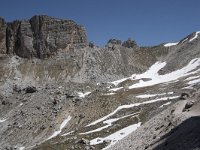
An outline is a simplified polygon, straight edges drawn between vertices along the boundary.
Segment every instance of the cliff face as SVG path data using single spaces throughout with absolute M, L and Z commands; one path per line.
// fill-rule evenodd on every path
M 0 18 L 0 53 L 6 53 L 6 24 L 4 19 L 2 18 Z
M 28 58 L 34 57 L 41 58 L 45 58 L 55 53 L 60 49 L 68 49 L 76 47 L 85 47 L 87 44 L 87 39 L 86 32 L 84 27 L 78 25 L 74 22 L 70 20 L 66 20 L 58 19 L 47 16 L 35 16 L 30 19 L 31 20 L 16 21 L 9 23 L 5 23 L 4 19 L 0 19 L 0 53 L 5 54 L 5 53 L 10 54 L 16 54 L 21 57 Z

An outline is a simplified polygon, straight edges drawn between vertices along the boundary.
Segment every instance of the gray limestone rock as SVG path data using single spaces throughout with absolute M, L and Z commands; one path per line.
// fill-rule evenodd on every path
M 39 58 L 46 58 L 56 53 L 60 50 L 66 51 L 70 49 L 76 48 L 80 48 L 88 46 L 86 32 L 84 27 L 77 25 L 74 21 L 58 19 L 42 15 L 44 16 L 35 16 L 28 20 L 16 21 L 9 23 L 5 23 L 4 19 L 0 18 L 0 46 L 1 50 L 0 53 L 5 54 L 5 53 L 12 54 L 16 54 L 21 57 L 28 58 L 36 57 Z
M 6 24 L 4 19 L 2 18 L 0 18 L 0 53 L 5 54 L 6 52 Z
M 127 41 L 123 42 L 122 46 L 129 48 L 133 48 L 138 47 L 135 41 L 133 41 L 130 37 Z

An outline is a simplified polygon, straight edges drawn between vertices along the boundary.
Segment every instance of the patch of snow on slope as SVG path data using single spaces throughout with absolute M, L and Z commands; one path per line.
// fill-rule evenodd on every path
M 112 93 L 103 94 L 106 95 L 113 95 L 117 93 L 110 92 Z
M 141 105 L 146 104 L 154 103 L 155 102 L 165 100 L 178 98 L 180 96 L 173 96 L 171 97 L 165 97 L 152 100 L 139 103 L 136 103 L 127 105 L 123 105 L 119 106 L 119 107 L 109 114 L 91 123 L 86 126 L 86 127 L 94 125 L 105 120 L 109 117 L 113 115 L 119 111 L 120 110 L 130 108 Z
M 141 74 L 138 74 L 133 76 L 131 76 L 135 79 L 150 78 L 151 78 L 151 79 L 159 76 L 158 71 L 164 67 L 165 67 L 166 63 L 167 62 L 157 62 L 151 66 L 147 71 Z
M 123 88 L 124 87 L 118 87 L 120 88 L 115 88 L 108 90 L 110 91 L 114 91 L 115 92 Z
M 62 130 L 71 119 L 71 116 L 68 116 L 67 119 L 64 120 L 61 124 L 59 130 L 54 132 L 52 136 L 50 136 L 47 140 L 51 139 L 55 137 L 60 134 Z
M 189 39 L 187 38 L 185 39 L 180 43 L 183 43 L 187 41 Z
M 157 73 L 161 68 L 161 67 L 165 65 L 162 62 L 160 65 L 157 63 L 152 66 L 148 71 L 140 75 L 136 75 L 135 77 L 136 79 L 143 78 L 150 78 L 153 79 L 145 82 L 141 82 L 134 84 L 131 86 L 129 86 L 129 89 L 131 89 L 143 87 L 151 86 L 162 83 L 170 82 L 178 79 L 179 78 L 193 74 L 197 72 L 197 70 L 195 71 L 192 70 L 196 69 L 200 64 L 200 58 L 196 58 L 192 60 L 191 60 L 188 65 L 180 69 L 164 75 L 160 75 Z M 156 67 L 157 65 L 157 69 Z M 191 72 L 192 71 L 194 72 Z
M 80 98 L 83 98 L 88 95 L 92 93 L 91 92 L 81 93 L 83 92 L 79 92 L 77 93 Z
M 90 145 L 96 145 L 102 143 L 106 140 L 111 140 L 111 142 L 109 146 L 105 148 L 104 149 L 104 150 L 113 145 L 118 141 L 125 137 L 129 134 L 136 130 L 139 126 L 140 128 L 141 122 L 139 122 L 139 123 L 131 125 L 120 130 L 106 137 L 102 138 L 96 138 L 90 141 Z
M 200 78 L 200 76 L 190 76 L 192 77 L 187 77 L 189 78 L 185 79 L 186 81 L 195 79 Z
M 200 81 L 200 79 L 196 79 L 196 80 L 189 81 L 188 83 L 189 85 L 199 83 Z
M 101 131 L 104 129 L 108 128 L 108 127 L 112 126 L 113 123 L 121 119 L 131 116 L 138 114 L 136 113 L 128 115 L 118 118 L 114 118 L 103 121 L 103 124 L 107 124 L 105 126 L 92 130 L 84 133 L 80 133 L 80 135 L 88 134 Z
M 191 42 L 197 38 L 199 33 L 200 33 L 200 31 L 196 32 L 194 37 L 189 40 L 189 42 Z
M 7 120 L 8 119 L 0 119 L 0 123 L 1 123 Z
M 110 83 L 115 85 L 116 86 L 120 83 L 121 83 L 127 80 L 128 79 L 130 78 L 125 78 L 111 82 Z
M 114 84 L 116 86 L 120 83 L 121 83 L 129 79 L 132 80 L 140 79 L 145 78 L 146 78 L 146 76 L 151 74 L 152 76 L 156 74 L 157 74 L 158 71 L 163 68 L 166 64 L 166 62 L 161 62 L 163 63 L 159 62 L 157 62 L 151 66 L 145 73 L 139 74 L 134 74 L 130 77 L 125 78 L 111 82 L 110 83 Z M 141 82 L 145 82 L 142 80 L 138 81 Z
M 168 102 L 164 104 L 159 107 L 159 108 L 163 108 L 163 107 L 168 105 L 172 103 L 170 102 Z
M 66 136 L 74 132 L 75 131 L 70 131 L 70 132 L 60 135 L 62 136 Z
M 149 94 L 139 95 L 135 97 L 137 98 L 148 98 L 152 97 L 166 95 L 170 95 L 174 93 L 172 92 L 168 92 L 168 93 L 154 94 Z
M 179 42 L 175 42 L 177 43 L 168 43 L 164 45 L 165 47 L 169 47 L 177 45 Z
M 19 147 L 19 150 L 24 150 L 26 148 L 24 147 Z

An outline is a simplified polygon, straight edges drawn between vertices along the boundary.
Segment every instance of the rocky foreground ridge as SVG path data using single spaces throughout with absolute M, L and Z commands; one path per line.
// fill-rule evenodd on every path
M 179 126 L 184 120 L 199 114 L 199 102 L 200 62 L 200 32 L 195 32 L 177 42 L 160 44 L 160 45 L 149 47 L 140 47 L 133 40 L 129 39 L 125 42 L 115 39 L 110 39 L 104 47 L 98 47 L 91 43 L 87 42 L 86 33 L 85 29 L 72 21 L 53 18 L 46 16 L 35 16 L 29 20 L 7 23 L 1 18 L 0 37 L 0 149 L 5 150 L 52 150 L 56 149 L 63 150 L 78 150 L 125 149 L 141 150 L 146 149 L 162 149 L 167 145 L 167 149 L 174 148 L 167 144 L 171 142 L 177 146 L 167 135 L 170 135 L 179 142 L 176 135 L 169 132 L 176 133 L 176 126 Z M 185 149 L 194 148 L 189 145 L 195 145 L 196 150 L 198 147 L 199 138 L 195 138 L 198 134 L 194 134 L 193 144 L 186 143 Z M 166 136 L 168 141 L 164 141 Z M 179 119 L 179 115 L 183 117 Z

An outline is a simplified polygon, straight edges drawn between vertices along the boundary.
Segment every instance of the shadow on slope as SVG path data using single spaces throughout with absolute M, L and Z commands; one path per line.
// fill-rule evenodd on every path
M 200 118 L 199 116 L 197 117 L 192 117 L 186 120 L 178 126 L 173 129 L 167 134 L 163 136 L 159 142 L 162 142 L 162 143 L 153 149 L 154 150 L 199 150 L 200 148 Z M 163 139 L 163 142 L 162 141 Z

